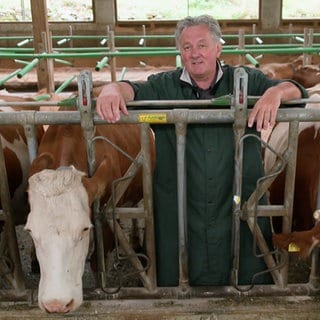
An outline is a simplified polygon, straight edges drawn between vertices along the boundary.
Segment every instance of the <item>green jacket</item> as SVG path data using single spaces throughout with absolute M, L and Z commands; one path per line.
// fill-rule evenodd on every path
M 230 285 L 230 271 L 232 267 L 231 254 L 231 233 L 234 166 L 234 141 L 232 123 L 228 124 L 188 124 L 186 149 L 187 165 L 187 208 L 188 230 L 189 278 L 191 286 L 206 285 Z M 174 286 L 178 285 L 179 274 L 178 269 L 178 236 L 176 160 L 176 141 L 174 125 L 153 125 L 156 137 L 156 165 L 153 179 L 155 231 L 156 243 L 157 273 L 158 286 Z M 170 100 L 197 99 L 197 89 L 189 84 L 180 80 L 182 69 L 156 74 L 149 77 L 147 82 L 141 82 L 129 83 L 133 86 L 135 93 L 135 100 Z M 257 139 L 247 139 L 244 150 L 243 189 L 242 200 L 246 200 L 255 188 L 257 179 L 264 174 L 262 163 L 261 146 Z M 265 270 L 266 266 L 262 258 L 256 258 L 253 253 L 253 239 L 246 222 L 241 222 L 241 231 L 239 284 L 250 284 L 255 273 Z M 261 72 L 247 67 L 248 79 L 248 95 L 259 96 L 268 88 L 280 82 L 269 79 Z M 223 66 L 223 76 L 214 87 L 212 91 L 212 96 L 217 97 L 233 93 L 233 79 L 234 67 L 228 66 Z M 265 218 L 259 218 L 259 223 L 267 241 L 271 246 L 271 235 L 269 219 Z M 257 277 L 255 283 L 270 283 L 271 278 L 268 273 Z M 306 91 L 301 87 L 303 97 L 307 97 Z M 253 128 L 246 131 L 258 134 Z

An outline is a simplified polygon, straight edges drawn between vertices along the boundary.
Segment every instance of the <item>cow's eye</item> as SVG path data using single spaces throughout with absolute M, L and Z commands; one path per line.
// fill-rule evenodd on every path
M 80 240 L 82 240 L 89 232 L 92 227 L 92 225 L 91 225 L 87 227 L 85 227 L 83 228 L 80 235 Z

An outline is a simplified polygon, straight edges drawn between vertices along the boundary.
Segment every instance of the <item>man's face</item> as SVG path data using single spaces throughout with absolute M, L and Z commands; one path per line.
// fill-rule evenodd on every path
M 214 76 L 216 71 L 216 60 L 220 56 L 222 47 L 220 42 L 215 42 L 210 33 L 206 25 L 200 25 L 185 28 L 181 34 L 179 41 L 179 45 L 180 49 L 181 57 L 183 64 L 186 68 L 193 79 L 197 80 L 203 79 Z

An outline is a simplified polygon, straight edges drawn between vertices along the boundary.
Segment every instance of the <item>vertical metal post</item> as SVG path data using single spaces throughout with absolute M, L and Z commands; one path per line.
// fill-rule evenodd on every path
M 90 71 L 82 71 L 78 77 L 78 106 L 81 117 L 81 124 L 86 142 L 86 146 L 89 177 L 94 174 L 96 164 L 95 161 L 95 153 L 94 144 L 92 143 L 95 133 L 93 118 L 91 99 L 92 85 L 92 76 Z M 106 270 L 104 256 L 104 252 L 103 235 L 102 226 L 99 208 L 99 200 L 93 202 L 93 217 L 95 237 L 95 243 L 97 255 L 98 283 L 103 289 L 106 285 Z
M 153 206 L 152 171 L 151 161 L 150 134 L 150 124 L 146 123 L 141 123 L 141 147 L 143 159 L 142 168 L 143 166 L 143 197 L 144 201 L 145 221 L 145 226 L 146 248 L 146 252 L 151 262 L 147 272 L 150 282 L 151 290 L 155 290 L 156 286 L 156 263 L 155 246 L 154 227 L 153 210 Z
M 285 181 L 284 200 L 284 206 L 288 212 L 283 216 L 282 223 L 282 232 L 287 233 L 291 232 L 292 228 L 293 208 L 294 197 L 295 183 L 296 172 L 297 154 L 298 147 L 299 127 L 299 120 L 289 122 L 288 143 L 288 152 L 290 155 L 286 167 Z M 286 287 L 288 280 L 288 271 L 289 267 L 287 263 L 280 271 L 283 277 L 283 283 Z M 289 258 L 289 253 L 284 251 L 285 260 Z
M 234 73 L 233 104 L 231 107 L 234 109 L 234 123 L 233 127 L 234 133 L 235 158 L 234 163 L 234 187 L 233 204 L 232 227 L 232 260 L 231 283 L 234 287 L 238 286 L 239 255 L 240 247 L 240 225 L 241 207 L 242 185 L 242 164 L 243 160 L 240 154 L 240 140 L 244 135 L 247 122 L 247 90 L 248 76 L 243 68 L 237 68 Z
M 11 284 L 15 290 L 21 291 L 25 290 L 25 287 L 21 262 L 16 233 L 15 227 L 13 222 L 12 209 L 10 203 L 10 194 L 9 190 L 7 173 L 5 163 L 1 139 L 0 140 L 0 193 L 2 209 L 4 216 L 4 221 L 5 221 L 3 233 L 4 241 L 7 242 L 8 254 L 13 266 L 12 273 L 5 274 L 6 278 L 11 282 Z M 0 262 L 0 270 L 3 267 Z
M 25 134 L 27 139 L 28 151 L 30 162 L 30 163 L 36 158 L 37 154 L 38 147 L 37 132 L 35 125 L 27 124 L 24 127 Z
M 188 245 L 187 226 L 187 208 L 186 189 L 187 191 L 186 182 L 186 138 L 187 126 L 186 122 L 178 122 L 175 127 L 177 140 L 176 144 L 177 148 L 177 167 L 178 197 L 178 219 L 179 251 L 179 286 L 184 290 L 189 286 L 188 269 L 188 254 L 187 249 Z

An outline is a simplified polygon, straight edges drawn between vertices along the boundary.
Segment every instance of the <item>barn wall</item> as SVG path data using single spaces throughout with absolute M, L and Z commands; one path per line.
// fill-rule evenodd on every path
M 141 31 L 141 25 L 146 24 L 151 34 L 159 32 L 169 34 L 173 32 L 176 22 L 148 21 L 135 23 L 131 22 L 120 23 L 116 24 L 116 15 L 115 0 L 93 0 L 96 19 L 93 23 L 83 23 L 79 22 L 73 23 L 50 23 L 50 30 L 55 34 L 66 34 L 71 24 L 75 32 L 82 34 L 105 33 L 108 26 L 115 30 L 116 28 L 119 33 L 123 32 L 125 34 L 129 31 L 134 32 L 137 30 Z M 262 33 L 273 31 L 277 32 L 282 31 L 286 31 L 289 21 L 281 22 L 281 1 L 277 0 L 260 0 L 260 4 L 261 21 L 244 21 L 224 20 L 220 22 L 225 33 L 237 32 L 239 26 L 251 30 L 253 23 L 256 23 L 257 31 Z M 32 35 L 32 23 L 1 23 L 1 36 L 16 35 Z M 300 32 L 304 26 L 315 27 L 320 27 L 320 20 L 299 21 L 293 22 L 293 27 L 296 27 Z

